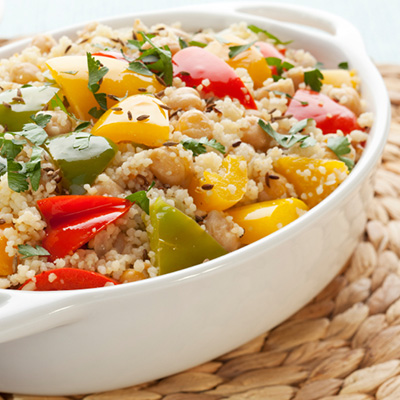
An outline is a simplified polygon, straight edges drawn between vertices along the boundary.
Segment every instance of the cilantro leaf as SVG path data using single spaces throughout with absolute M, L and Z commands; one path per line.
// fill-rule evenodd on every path
M 207 46 L 207 44 L 202 42 L 196 41 L 189 41 L 189 46 L 195 46 L 203 48 Z
M 44 114 L 40 113 L 40 114 L 30 116 L 30 119 L 36 123 L 34 124 L 36 124 L 42 128 L 45 128 L 49 121 L 51 120 L 52 116 L 49 114 Z
M 338 64 L 338 68 L 346 70 L 350 69 L 349 68 L 348 62 L 342 62 Z
M 322 85 L 322 81 L 321 81 L 324 77 L 320 70 L 319 69 L 315 69 L 310 71 L 304 72 L 304 82 L 313 90 L 317 92 L 320 92 Z
M 189 46 L 187 42 L 180 37 L 179 38 L 179 44 L 181 49 L 186 48 Z
M 88 121 L 87 121 L 80 123 L 74 130 L 74 132 L 78 133 L 79 132 L 80 132 L 90 126 L 92 124 Z
M 100 87 L 99 80 L 100 82 L 109 70 L 107 67 L 103 66 L 100 61 L 95 59 L 88 51 L 86 54 L 87 55 L 88 75 L 88 87 L 90 91 L 94 94 L 99 90 Z
M 13 140 L 5 139 L 1 139 L 0 142 L 1 149 L 0 151 L 0 155 L 8 160 L 14 160 L 18 154 L 22 151 L 23 145 L 19 143 L 15 143 L 15 141 Z
M 203 137 L 198 140 L 194 139 L 187 139 L 180 142 L 184 148 L 193 152 L 194 157 L 207 152 L 206 146 L 210 147 L 218 151 L 224 155 L 226 151 L 225 146 L 218 142 L 214 139 L 210 139 L 210 141 L 207 137 Z
M 95 93 L 94 96 L 99 105 L 102 110 L 107 110 L 107 97 L 106 93 Z
M 7 160 L 2 157 L 0 157 L 0 176 L 4 175 L 7 171 Z
M 34 146 L 32 150 L 31 158 L 25 165 L 26 171 L 26 175 L 30 180 L 32 188 L 34 191 L 38 190 L 41 176 L 41 158 L 43 151 L 40 147 Z
M 105 111 L 101 109 L 99 109 L 95 107 L 93 107 L 88 111 L 89 115 L 90 115 L 97 119 L 101 117 L 104 113 Z
M 38 245 L 35 247 L 28 245 L 18 245 L 18 252 L 25 257 L 23 257 L 23 259 L 36 256 L 49 256 L 50 254 L 47 250 L 42 247 Z
M 75 134 L 75 138 L 73 146 L 74 149 L 83 150 L 89 147 L 89 145 L 91 134 L 88 132 L 81 132 L 76 135 Z
M 138 205 L 144 211 L 149 215 L 149 200 L 147 196 L 147 193 L 152 189 L 155 184 L 154 180 L 152 183 L 146 191 L 144 190 L 136 192 L 126 197 L 126 199 Z
M 68 112 L 64 104 L 60 98 L 57 93 L 56 93 L 54 97 L 51 101 L 51 103 L 50 103 L 53 108 L 59 107 L 64 113 L 73 118 L 76 120 L 75 116 Z
M 266 57 L 267 64 L 270 66 L 275 66 L 279 75 L 281 75 L 284 69 L 287 70 L 289 70 L 295 66 L 289 62 L 283 61 L 279 58 L 275 57 Z
M 148 76 L 152 76 L 153 74 L 148 68 L 147 66 L 143 64 L 143 62 L 138 61 L 134 61 L 129 63 L 128 70 L 144 75 Z
M 232 58 L 245 51 L 249 49 L 256 41 L 255 41 L 242 45 L 230 46 L 229 49 L 229 58 Z
M 329 149 L 333 151 L 340 161 L 344 162 L 349 170 L 350 171 L 353 169 L 354 165 L 354 161 L 348 158 L 343 156 L 350 153 L 351 151 L 350 145 L 351 145 L 347 137 L 343 136 L 339 136 L 337 137 L 332 137 L 328 139 L 327 146 Z
M 40 126 L 36 124 L 32 123 L 28 123 L 23 126 L 23 131 L 19 132 L 18 133 L 26 138 L 32 143 L 36 145 L 41 145 L 47 140 L 48 136 L 48 135 L 44 129 Z
M 303 135 L 298 133 L 300 131 L 305 128 L 307 124 L 311 119 L 306 119 L 302 120 L 297 123 L 292 127 L 287 135 L 280 134 L 273 129 L 270 123 L 266 123 L 261 119 L 259 119 L 258 123 L 261 128 L 281 146 L 285 148 L 289 148 L 296 144 L 296 143 L 300 143 L 300 147 L 304 148 L 313 146 L 317 143 L 313 138 L 307 135 Z
M 23 172 L 19 173 L 23 168 L 21 164 L 13 160 L 8 159 L 7 162 L 8 180 L 8 184 L 11 189 L 16 192 L 22 192 L 28 190 L 29 186 L 26 176 Z
M 285 45 L 289 44 L 293 42 L 293 40 L 289 41 L 283 42 L 275 36 L 269 32 L 254 25 L 248 25 L 248 29 L 253 32 L 256 33 L 262 33 L 266 35 L 269 38 L 273 40 L 275 45 L 280 44 Z

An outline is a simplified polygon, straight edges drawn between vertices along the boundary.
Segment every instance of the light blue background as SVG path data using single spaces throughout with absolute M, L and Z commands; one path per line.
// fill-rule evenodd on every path
M 4 0 L 4 8 L 3 17 L 0 23 L 0 38 L 7 38 L 24 36 L 55 29 L 81 22 L 127 13 L 170 8 L 185 5 L 210 3 L 210 10 L 214 1 L 208 0 L 139 0 L 23 0 Z M 365 41 L 368 52 L 376 63 L 395 63 L 400 64 L 400 0 L 280 0 L 281 3 L 292 3 L 316 8 L 335 13 L 351 21 L 360 31 Z

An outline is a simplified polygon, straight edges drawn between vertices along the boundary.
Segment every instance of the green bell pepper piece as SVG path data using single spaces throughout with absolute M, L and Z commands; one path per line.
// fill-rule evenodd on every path
M 51 156 L 61 170 L 63 178 L 62 185 L 69 190 L 71 194 L 85 194 L 83 184 L 92 184 L 98 175 L 104 171 L 104 170 L 114 157 L 118 149 L 116 145 L 109 139 L 99 136 L 90 135 L 88 139 L 88 146 L 84 148 L 78 148 L 76 145 L 77 135 L 72 133 L 56 136 L 47 140 L 46 145 Z
M 31 122 L 30 116 L 43 109 L 44 106 L 52 99 L 59 89 L 48 86 L 32 87 L 23 87 L 19 89 L 20 94 L 17 89 L 8 90 L 0 93 L 0 124 L 7 127 L 8 131 L 21 131 L 24 125 L 25 124 Z M 23 100 L 19 100 L 20 97 Z
M 227 253 L 225 249 L 210 235 L 205 231 L 192 219 L 176 208 L 168 204 L 161 198 L 157 198 L 155 202 L 150 206 L 150 220 L 153 230 L 150 236 L 150 249 L 156 253 L 156 266 L 158 266 L 161 275 L 189 267 L 201 263 L 206 259 L 214 259 Z

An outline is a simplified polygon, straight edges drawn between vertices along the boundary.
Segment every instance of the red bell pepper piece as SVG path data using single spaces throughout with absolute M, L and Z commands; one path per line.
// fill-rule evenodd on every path
M 99 273 L 73 268 L 62 268 L 43 272 L 25 282 L 18 290 L 48 291 L 69 290 L 103 287 L 107 284 L 110 285 L 116 285 L 120 283 Z
M 344 134 L 347 134 L 354 130 L 361 130 L 361 128 L 358 124 L 356 115 L 346 107 L 333 100 L 324 94 L 309 90 L 298 89 L 295 94 L 289 105 L 285 115 L 292 115 L 298 120 L 309 118 L 316 120 L 316 126 L 322 130 L 324 134 L 335 133 L 338 129 L 342 130 Z M 306 102 L 306 104 L 302 104 L 301 102 Z
M 201 84 L 203 80 L 210 80 L 207 86 L 203 85 L 202 92 L 207 95 L 214 96 L 221 98 L 227 96 L 237 99 L 246 109 L 258 109 L 251 94 L 232 68 L 224 61 L 208 51 L 200 47 L 192 46 L 178 51 L 172 58 L 174 77 L 178 77 L 190 87 L 195 87 Z
M 94 53 L 92 53 L 92 56 L 100 56 L 112 58 L 120 60 L 127 61 L 123 56 L 121 52 L 104 50 L 105 51 L 101 51 Z
M 72 195 L 68 196 L 59 196 L 38 200 L 37 203 L 40 210 L 47 223 L 46 235 L 42 243 L 43 247 L 51 253 L 51 259 L 61 258 L 81 247 L 108 225 L 124 215 L 130 208 L 132 204 L 130 201 L 121 198 L 100 196 Z

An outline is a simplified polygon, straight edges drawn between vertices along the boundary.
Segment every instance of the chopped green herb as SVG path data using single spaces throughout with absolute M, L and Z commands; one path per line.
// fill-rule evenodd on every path
M 255 41 L 242 45 L 230 46 L 229 49 L 229 58 L 232 58 L 243 52 L 247 50 L 253 45 L 254 45 Z
M 332 137 L 328 139 L 327 146 L 329 149 L 333 151 L 340 161 L 344 162 L 349 170 L 350 171 L 353 169 L 354 165 L 354 161 L 348 158 L 343 156 L 350 153 L 351 151 L 350 145 L 351 147 L 351 145 L 347 137 L 343 136 L 340 136 L 336 137 Z
M 135 203 L 144 211 L 149 215 L 149 200 L 147 196 L 147 193 L 152 189 L 155 184 L 154 180 L 152 183 L 146 191 L 144 190 L 136 192 L 126 197 L 126 199 L 134 203 Z
M 105 110 L 99 109 L 95 107 L 93 107 L 88 111 L 89 115 L 93 116 L 94 118 L 98 119 L 104 114 Z
M 276 90 L 272 92 L 278 95 L 285 96 L 293 100 L 300 102 L 300 104 L 304 106 L 308 105 L 308 103 L 307 101 L 303 101 L 299 100 L 292 96 L 287 93 L 280 91 Z
M 148 76 L 152 76 L 153 74 L 143 62 L 137 61 L 133 61 L 129 63 L 128 70 L 130 70 L 137 73 Z
M 259 119 L 258 123 L 261 128 L 281 146 L 285 148 L 289 148 L 296 144 L 296 143 L 300 143 L 300 147 L 304 148 L 314 146 L 316 143 L 315 139 L 307 135 L 304 135 L 297 133 L 306 127 L 308 122 L 312 119 L 306 119 L 302 120 L 297 123 L 289 130 L 289 134 L 285 135 L 284 134 L 280 134 L 273 129 L 270 123 L 266 123 L 261 119 Z
M 29 186 L 27 181 L 27 177 L 23 170 L 23 166 L 20 163 L 10 159 L 7 159 L 8 184 L 11 189 L 16 192 L 22 192 L 28 190 Z
M 57 93 L 56 93 L 54 97 L 51 101 L 50 103 L 51 107 L 55 108 L 58 107 L 65 113 L 69 116 L 75 119 L 76 119 L 72 114 L 68 112 L 64 104 L 60 98 Z
M 289 41 L 283 42 L 275 36 L 267 31 L 258 27 L 254 25 L 248 25 L 248 29 L 255 33 L 262 33 L 266 35 L 269 38 L 273 40 L 275 45 L 276 45 L 280 44 L 285 45 L 289 44 L 293 42 L 293 40 Z
M 74 129 L 75 134 L 76 133 L 80 132 L 90 126 L 92 124 L 88 121 L 86 121 L 81 123 Z
M 73 146 L 74 149 L 83 150 L 89 147 L 89 145 L 91 134 L 88 132 L 80 132 L 74 136 L 76 137 L 75 138 Z
M 32 143 L 36 145 L 41 145 L 47 140 L 48 136 L 44 128 L 39 125 L 35 123 L 29 123 L 24 125 L 23 130 L 22 132 L 17 132 L 22 136 L 23 136 L 27 139 Z
M 196 41 L 189 41 L 189 46 L 195 46 L 203 48 L 207 46 L 207 44 L 202 42 Z
M 342 62 L 338 64 L 338 68 L 346 70 L 350 69 L 349 68 L 348 62 Z
M 23 257 L 23 259 L 36 256 L 49 256 L 50 254 L 47 250 L 42 247 L 38 245 L 34 247 L 30 245 L 18 245 L 18 252 L 25 257 Z
M 320 70 L 319 69 L 315 69 L 310 71 L 304 72 L 304 82 L 313 90 L 317 92 L 320 92 L 322 85 L 322 81 L 321 81 L 324 77 Z
M 187 139 L 180 142 L 184 148 L 193 152 L 194 157 L 207 152 L 206 146 L 210 147 L 225 155 L 226 150 L 225 147 L 214 139 L 209 140 L 207 137 L 203 137 L 198 140 L 194 139 Z
M 52 117 L 50 114 L 46 114 L 40 113 L 39 114 L 30 116 L 31 120 L 35 122 L 35 124 L 36 124 L 42 128 L 45 128 L 47 124 L 48 124 Z
M 187 48 L 189 46 L 187 42 L 180 37 L 179 38 L 179 44 L 181 49 Z
M 94 109 L 98 112 L 92 111 L 93 107 L 89 112 L 90 115 L 102 115 L 107 108 L 107 99 L 105 93 L 97 93 L 100 88 L 100 84 L 106 74 L 109 70 L 108 68 L 102 65 L 100 61 L 95 59 L 91 54 L 87 52 L 88 78 L 88 88 L 93 94 L 96 100 L 100 106 L 100 111 L 95 106 Z
M 41 176 L 41 158 L 43 151 L 41 147 L 34 146 L 32 150 L 31 158 L 25 165 L 26 171 L 26 175 L 30 180 L 32 188 L 34 191 L 38 190 Z
M 283 61 L 279 58 L 275 57 L 267 57 L 266 60 L 268 65 L 271 66 L 275 66 L 277 70 L 277 72 L 279 76 L 282 74 L 283 70 L 289 70 L 295 66 L 289 62 Z

